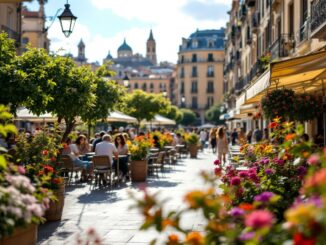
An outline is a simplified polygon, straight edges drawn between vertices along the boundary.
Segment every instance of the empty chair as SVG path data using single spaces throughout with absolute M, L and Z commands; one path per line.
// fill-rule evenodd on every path
M 83 170 L 81 169 L 83 168 L 74 165 L 74 164 L 70 156 L 66 155 L 62 155 L 61 157 L 60 155 L 59 165 L 60 171 L 63 175 L 63 176 L 68 178 L 68 183 L 69 185 L 73 176 L 73 173 L 76 172 L 76 176 L 75 177 L 79 176 L 78 175 L 77 173 Z
M 100 155 L 96 156 L 93 156 L 92 161 L 93 161 L 94 169 L 95 181 L 95 185 L 100 184 L 106 185 L 107 183 L 111 186 L 112 186 L 114 179 L 114 171 L 112 170 L 111 163 L 109 156 L 105 155 Z

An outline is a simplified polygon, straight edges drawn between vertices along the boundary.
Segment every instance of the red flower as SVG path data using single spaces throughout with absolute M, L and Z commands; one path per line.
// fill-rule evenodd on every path
M 50 161 L 51 159 L 51 162 L 55 162 L 56 161 L 56 157 L 52 156 L 54 157 L 51 157 Z
M 44 171 L 39 171 L 38 176 L 40 176 L 44 175 Z
M 46 174 L 49 173 L 53 173 L 54 171 L 53 167 L 52 167 L 48 165 L 44 166 L 44 171 Z
M 49 151 L 47 150 L 43 150 L 42 153 L 42 155 L 48 155 L 49 153 Z
M 300 233 L 295 233 L 293 238 L 294 244 L 295 245 L 314 245 L 316 242 L 316 238 L 308 238 L 304 237 L 304 235 Z
M 216 176 L 220 176 L 222 172 L 222 168 L 217 167 L 217 168 L 214 169 L 215 174 Z
M 278 125 L 278 123 L 276 122 L 272 122 L 268 125 L 270 126 L 268 127 L 272 129 L 277 127 Z
M 62 179 L 60 178 L 55 178 L 51 181 L 55 184 L 60 184 L 62 181 Z
M 214 165 L 220 165 L 221 163 L 221 161 L 217 159 L 217 160 L 214 161 Z

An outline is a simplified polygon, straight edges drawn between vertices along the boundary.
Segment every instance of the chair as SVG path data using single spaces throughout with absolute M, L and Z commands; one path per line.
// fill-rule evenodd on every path
M 155 175 L 155 172 L 159 177 L 158 173 L 160 169 L 163 175 L 164 166 L 164 162 L 165 152 L 163 151 L 158 153 L 157 157 L 151 159 L 153 159 L 153 163 L 148 165 L 149 169 L 149 171 Z
M 74 165 L 74 164 L 70 156 L 68 155 L 61 155 L 59 159 L 59 164 L 60 172 L 63 173 L 63 176 L 67 176 L 68 178 L 68 183 L 69 185 L 73 176 L 73 173 L 76 172 L 76 173 L 75 178 L 77 178 L 76 176 L 78 176 L 77 173 L 83 170 L 81 169 L 83 168 Z
M 106 155 L 99 155 L 97 156 L 93 156 L 92 160 L 93 162 L 94 167 L 95 183 L 95 187 L 97 184 L 101 185 L 101 180 L 104 186 L 108 182 L 111 188 L 112 187 L 114 178 L 114 171 L 112 171 L 111 160 L 110 162 L 110 157 Z

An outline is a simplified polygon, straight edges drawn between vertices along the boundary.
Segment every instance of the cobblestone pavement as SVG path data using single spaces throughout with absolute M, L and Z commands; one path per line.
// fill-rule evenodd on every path
M 85 234 L 85 230 L 91 227 L 95 228 L 103 240 L 103 244 L 136 244 L 134 245 L 149 244 L 154 238 L 159 238 L 158 234 L 154 230 L 146 231 L 138 231 L 139 228 L 142 223 L 142 219 L 137 210 L 128 209 L 134 203 L 128 196 L 128 191 L 134 191 L 140 193 L 140 187 L 145 183 L 131 183 L 129 182 L 111 190 L 107 189 L 94 188 L 90 188 L 90 185 L 74 183 L 70 187 L 66 187 L 65 204 L 61 222 L 51 222 L 43 224 L 39 227 L 38 244 L 46 245 L 55 244 L 76 244 L 76 234 L 79 233 Z M 193 189 L 200 189 L 204 187 L 201 179 L 197 174 L 202 170 L 212 171 L 214 167 L 212 163 L 216 158 L 214 154 L 209 151 L 199 154 L 197 159 L 182 158 L 178 164 L 167 169 L 164 174 L 159 176 L 159 178 L 149 178 L 146 184 L 150 192 L 160 192 L 160 197 L 171 199 L 167 204 L 168 208 L 178 210 L 183 207 L 183 197 L 186 192 Z M 194 213 L 188 215 L 182 219 L 182 224 L 186 227 L 195 230 L 202 231 L 203 221 L 200 213 Z

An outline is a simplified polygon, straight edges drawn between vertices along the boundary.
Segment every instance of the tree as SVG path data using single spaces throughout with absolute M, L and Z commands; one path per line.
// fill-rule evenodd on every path
M 161 115 L 168 117 L 166 118 L 168 118 L 176 121 L 178 125 L 182 120 L 183 118 L 183 112 L 176 106 L 172 105 L 170 108 L 170 111 L 167 113 Z
M 153 119 L 156 114 L 164 114 L 169 112 L 171 106 L 170 102 L 161 95 L 150 94 L 145 92 L 141 90 L 136 90 L 131 94 L 127 94 L 124 101 L 123 112 L 127 114 L 136 118 L 139 126 L 141 121 L 145 119 L 145 120 L 149 121 Z
M 197 119 L 196 115 L 192 110 L 188 109 L 182 109 L 180 110 L 183 114 L 183 118 L 181 122 L 181 124 L 187 126 L 195 124 Z
M 221 112 L 221 106 L 220 104 L 216 104 L 212 106 L 206 111 L 205 116 L 206 120 L 213 123 L 217 125 L 220 125 L 225 123 L 225 120 L 220 120 L 220 116 L 224 113 Z

